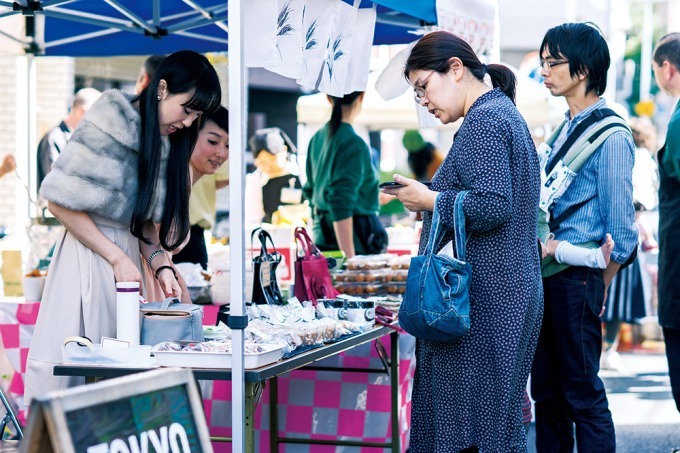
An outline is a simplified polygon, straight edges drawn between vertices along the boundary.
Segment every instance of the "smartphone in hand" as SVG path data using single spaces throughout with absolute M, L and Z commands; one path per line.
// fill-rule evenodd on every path
M 380 189 L 387 188 L 398 188 L 405 187 L 405 186 L 401 184 L 394 181 L 388 181 L 390 182 L 385 182 L 380 184 L 379 187 Z M 423 184 L 427 187 L 430 188 L 431 182 L 432 181 L 418 181 Z
M 394 181 L 388 181 L 390 182 L 385 182 L 380 184 L 379 187 L 380 189 L 387 188 L 400 188 L 405 186 L 401 184 Z

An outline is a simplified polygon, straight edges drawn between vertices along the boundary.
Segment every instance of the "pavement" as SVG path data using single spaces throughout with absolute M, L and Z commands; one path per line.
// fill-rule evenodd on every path
M 624 365 L 623 372 L 602 370 L 600 376 L 605 384 L 616 432 L 618 453 L 670 453 L 673 448 L 680 448 L 680 415 L 672 398 L 666 356 L 662 353 L 638 352 L 620 353 Z M 535 427 L 532 425 L 529 435 L 528 453 L 535 453 Z

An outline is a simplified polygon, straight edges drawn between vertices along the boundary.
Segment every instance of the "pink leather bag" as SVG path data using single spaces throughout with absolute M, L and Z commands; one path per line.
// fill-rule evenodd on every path
M 334 298 L 340 294 L 333 286 L 327 259 L 323 256 L 309 236 L 304 227 L 297 227 L 294 232 L 296 243 L 301 249 L 302 255 L 298 249 L 297 258 L 295 264 L 295 274 L 294 295 L 301 301 L 311 301 L 315 306 L 318 299 L 330 298 Z

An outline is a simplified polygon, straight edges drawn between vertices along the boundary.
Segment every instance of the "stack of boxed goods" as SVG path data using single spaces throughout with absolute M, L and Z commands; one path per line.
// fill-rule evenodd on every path
M 389 269 L 386 273 L 386 281 L 385 288 L 388 295 L 401 297 L 405 292 L 406 283 L 411 256 L 396 256 L 389 260 Z
M 408 271 L 411 256 L 383 254 L 377 255 L 356 256 L 345 261 L 345 270 L 333 273 L 336 289 L 346 295 L 363 300 L 369 299 L 375 301 L 377 306 L 383 306 L 396 313 L 405 290 Z

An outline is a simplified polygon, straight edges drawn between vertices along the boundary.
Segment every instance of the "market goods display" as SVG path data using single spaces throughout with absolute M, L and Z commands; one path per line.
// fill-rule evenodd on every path
M 411 256 L 399 256 L 388 254 L 380 255 L 359 255 L 347 260 L 345 264 L 346 270 L 338 271 L 333 274 L 336 288 L 343 294 L 367 298 L 386 296 L 400 297 L 404 294 L 407 275 Z
M 263 305 L 253 304 L 248 307 L 249 324 L 244 331 L 246 369 L 256 368 L 316 347 L 360 333 L 374 324 L 374 306 L 373 302 L 341 301 L 342 306 L 347 306 L 342 316 L 326 311 L 323 305 L 315 307 L 309 302 L 301 303 L 294 298 L 285 305 Z M 166 341 L 156 344 L 153 349 L 160 366 L 189 366 L 203 368 L 230 368 L 232 351 L 231 330 L 221 322 L 219 326 L 204 327 L 205 341 Z

